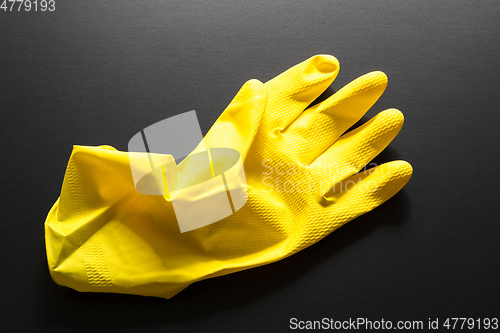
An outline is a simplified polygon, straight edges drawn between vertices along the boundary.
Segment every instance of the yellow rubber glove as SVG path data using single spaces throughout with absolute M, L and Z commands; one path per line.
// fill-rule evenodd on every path
M 387 84 L 387 77 L 381 72 L 370 73 L 355 80 L 326 100 L 312 107 L 307 108 L 333 81 L 340 69 L 337 60 L 331 56 L 315 56 L 297 65 L 263 85 L 254 79 L 245 85 L 205 137 L 205 146 L 237 149 L 241 153 L 248 186 L 248 202 L 231 216 L 210 225 L 181 234 L 170 201 L 162 196 L 142 195 L 135 190 L 130 171 L 129 154 L 109 147 L 83 147 L 75 146 L 69 162 L 60 197 L 50 212 L 46 222 L 46 242 L 49 267 L 52 277 L 57 283 L 82 291 L 115 292 L 170 298 L 193 282 L 266 264 L 282 259 L 316 242 L 347 222 L 377 207 L 398 192 L 411 179 L 412 167 L 404 161 L 395 161 L 358 173 L 367 163 L 390 143 L 402 127 L 403 117 L 399 111 L 391 109 L 380 113 L 361 127 L 344 134 L 347 129 L 357 122 L 382 94 Z

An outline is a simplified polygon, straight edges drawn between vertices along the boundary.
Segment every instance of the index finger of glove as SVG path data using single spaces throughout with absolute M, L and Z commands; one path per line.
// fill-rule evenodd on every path
M 332 83 L 339 71 L 340 66 L 338 61 L 335 57 L 328 55 L 316 55 L 303 62 L 296 65 L 276 77 L 265 83 L 265 85 L 268 90 L 268 104 L 263 118 L 266 125 L 273 129 L 283 130 Z

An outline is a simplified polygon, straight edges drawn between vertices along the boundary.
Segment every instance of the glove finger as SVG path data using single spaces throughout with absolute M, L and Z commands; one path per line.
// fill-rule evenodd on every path
M 361 126 L 343 135 L 319 157 L 311 164 L 311 168 L 322 182 L 334 181 L 335 182 L 342 180 L 358 172 L 383 150 L 387 147 L 389 143 L 393 140 L 402 128 L 404 121 L 404 116 L 399 110 L 393 109 L 389 109 L 381 112 Z
M 296 148 L 295 150 L 299 158 L 302 163 L 308 165 L 362 117 L 379 98 L 383 93 L 387 85 L 387 78 L 385 74 L 381 72 L 372 72 L 358 78 L 347 85 L 326 100 L 308 109 L 299 116 L 286 130 L 284 135 L 287 141 Z
M 266 107 L 267 99 L 267 90 L 263 83 L 255 79 L 246 82 L 242 87 L 226 109 L 217 120 L 204 138 L 204 142 L 207 148 L 231 148 L 237 150 L 241 155 L 244 160 L 253 139 L 261 122 L 262 115 Z M 206 147 L 198 147 L 204 150 Z
M 265 83 L 265 85 L 268 90 L 268 105 L 264 116 L 265 124 L 273 130 L 275 129 L 282 131 L 333 82 L 339 71 L 340 66 L 338 61 L 335 57 L 328 55 L 316 55 L 301 63 L 289 69 L 276 77 Z
M 411 165 L 407 162 L 398 160 L 383 164 L 368 170 L 362 173 L 354 175 L 332 187 L 321 199 L 323 204 L 326 208 L 330 217 L 328 233 L 361 215 L 370 211 L 377 207 L 389 199 L 405 186 L 411 177 L 413 172 Z

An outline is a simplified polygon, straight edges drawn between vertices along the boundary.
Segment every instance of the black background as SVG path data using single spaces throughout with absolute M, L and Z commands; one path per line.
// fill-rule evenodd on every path
M 0 96 L 2 157 L 1 162 L 1 229 L 0 332 L 117 330 L 121 332 L 224 331 L 287 331 L 291 316 L 307 321 L 330 317 L 342 320 L 358 317 L 392 320 L 423 320 L 452 317 L 500 317 L 500 230 L 498 194 L 499 109 L 499 1 L 354 1 L 274 2 L 75 1 L 56 0 L 56 12 L 0 12 Z M 381 207 L 348 224 L 315 245 L 287 259 L 274 264 L 194 284 L 170 300 L 124 295 L 79 293 L 52 283 L 46 265 L 43 225 L 46 215 L 58 196 L 72 144 L 93 145 L 108 144 L 125 151 L 129 140 L 138 130 L 173 115 L 195 109 L 205 133 L 245 81 L 252 78 L 268 80 L 293 65 L 319 52 L 337 56 L 342 69 L 329 94 L 368 71 L 382 70 L 390 77 L 387 91 L 363 119 L 392 106 L 405 113 L 405 126 L 393 143 L 377 159 L 378 163 L 403 158 L 414 166 L 414 176 L 405 189 Z

